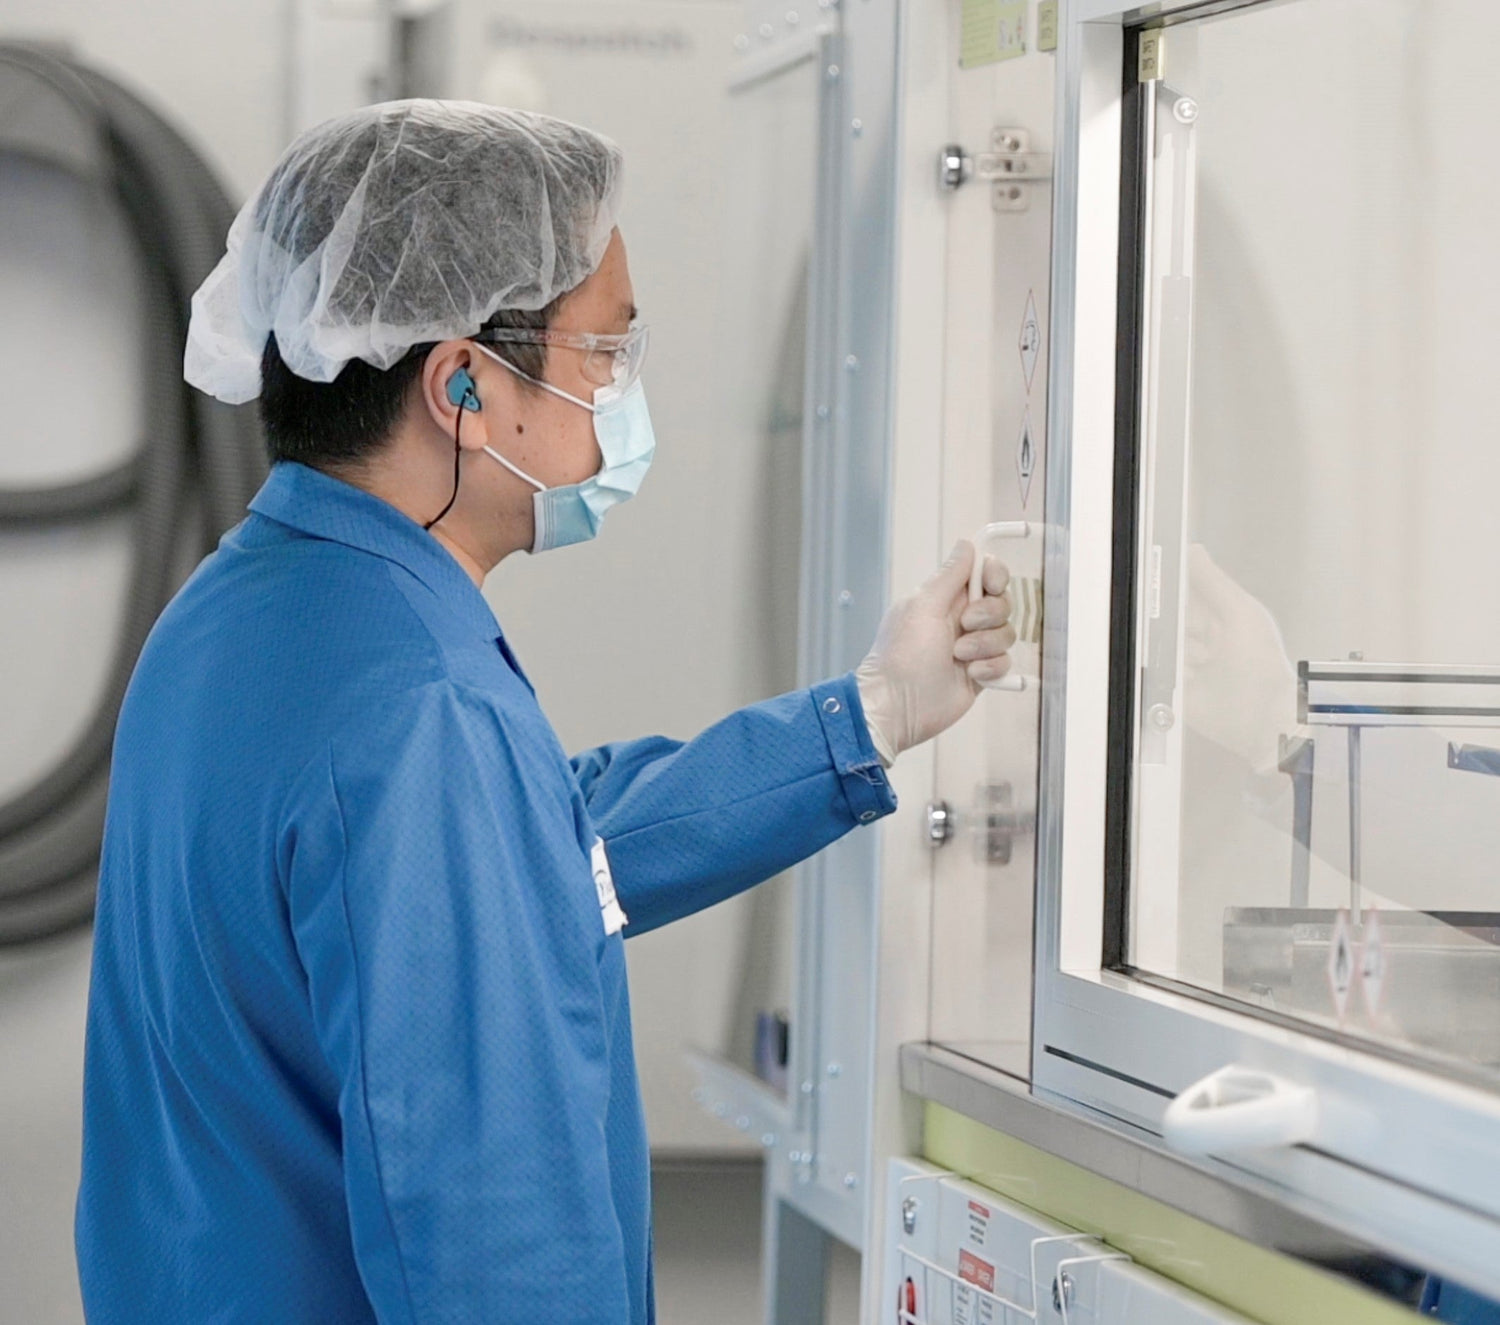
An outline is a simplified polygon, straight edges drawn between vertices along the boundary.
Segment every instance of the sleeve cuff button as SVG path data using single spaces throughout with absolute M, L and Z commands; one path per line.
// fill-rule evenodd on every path
M 835 697 L 828 697 L 823 704 L 823 711 L 829 714 L 835 714 L 839 712 L 842 706 L 840 701 Z
M 872 822 L 878 817 L 876 811 L 872 809 L 867 809 L 858 816 L 861 823 L 868 823 Z

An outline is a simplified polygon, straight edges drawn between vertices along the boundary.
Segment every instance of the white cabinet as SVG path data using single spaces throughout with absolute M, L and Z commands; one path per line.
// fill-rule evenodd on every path
M 891 1163 L 884 1223 L 888 1266 L 884 1294 L 888 1315 L 872 1317 L 907 1325 L 1116 1325 L 1247 1325 L 1244 1318 L 1131 1263 L 1131 1258 L 1075 1229 L 1068 1228 L 978 1186 L 924 1164 L 898 1160 Z

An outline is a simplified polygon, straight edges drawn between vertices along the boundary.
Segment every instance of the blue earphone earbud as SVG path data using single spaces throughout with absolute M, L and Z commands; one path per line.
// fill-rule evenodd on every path
M 447 398 L 451 404 L 473 412 L 478 412 L 481 408 L 474 381 L 466 368 L 459 368 L 449 378 L 446 385 Z

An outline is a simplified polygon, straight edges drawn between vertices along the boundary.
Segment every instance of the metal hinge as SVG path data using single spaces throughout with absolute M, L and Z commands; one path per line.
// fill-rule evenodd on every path
M 991 151 L 971 155 L 959 144 L 947 144 L 940 153 L 939 182 L 944 191 L 955 191 L 972 178 L 993 184 L 993 206 L 999 211 L 1024 211 L 1028 204 L 1026 184 L 1051 181 L 1053 162 L 1052 154 L 1030 151 L 1030 137 L 1028 131 L 1012 128 L 997 128 L 991 134 Z

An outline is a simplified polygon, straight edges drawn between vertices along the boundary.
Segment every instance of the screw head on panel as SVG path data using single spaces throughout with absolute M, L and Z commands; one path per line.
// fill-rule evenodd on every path
M 949 143 L 940 150 L 938 175 L 940 187 L 945 191 L 953 191 L 961 187 L 972 174 L 973 160 L 964 150 L 961 144 Z
M 920 1201 L 914 1196 L 906 1196 L 901 1203 L 902 1230 L 908 1235 L 914 1234 L 916 1228 L 918 1211 L 920 1207 Z

